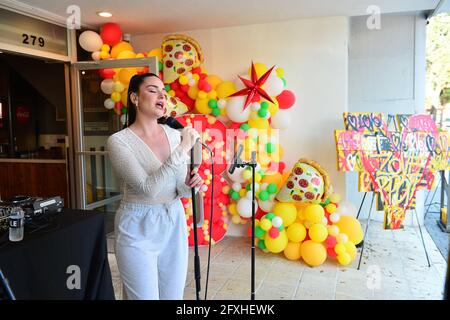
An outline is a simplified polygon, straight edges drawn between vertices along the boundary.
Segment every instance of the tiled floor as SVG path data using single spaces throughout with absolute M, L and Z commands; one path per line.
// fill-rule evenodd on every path
M 338 266 L 337 262 L 329 259 L 321 266 L 314 268 L 308 267 L 304 262 L 287 260 L 282 254 L 266 254 L 256 248 L 256 262 L 255 275 L 256 299 L 416 299 L 442 299 L 447 264 L 426 230 L 422 228 L 431 264 L 429 268 L 418 229 L 411 226 L 398 231 L 383 230 L 381 224 L 372 221 L 369 226 L 369 231 L 365 246 L 360 270 L 357 270 L 361 247 L 358 251 L 358 258 L 348 267 Z M 208 299 L 250 299 L 251 284 L 250 279 L 251 254 L 250 238 L 226 237 L 212 248 L 208 292 Z M 193 251 L 191 248 L 188 274 L 184 299 L 195 299 L 195 283 L 193 273 Z M 109 253 L 110 263 L 117 300 L 122 298 L 122 288 L 114 255 Z M 202 246 L 199 250 L 202 269 L 201 297 L 204 299 L 208 248 Z

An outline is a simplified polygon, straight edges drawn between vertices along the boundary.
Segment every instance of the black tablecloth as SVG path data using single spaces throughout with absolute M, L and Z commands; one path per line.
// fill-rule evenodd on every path
M 104 215 L 98 212 L 66 209 L 61 213 L 57 214 L 50 225 L 33 233 L 28 233 L 32 230 L 25 228 L 25 235 L 23 240 L 19 242 L 9 242 L 8 235 L 4 234 L 0 243 L 0 267 L 8 280 L 11 288 L 17 299 L 97 299 L 114 300 L 114 294 L 110 269 L 107 256 L 107 247 L 104 226 Z M 68 282 L 73 285 L 75 276 L 79 267 L 81 289 L 69 289 Z

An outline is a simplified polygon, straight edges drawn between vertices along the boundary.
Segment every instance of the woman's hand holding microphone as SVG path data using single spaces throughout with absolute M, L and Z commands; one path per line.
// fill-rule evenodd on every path
M 195 144 L 200 138 L 200 136 L 197 131 L 188 125 L 181 131 L 181 138 L 182 140 L 180 144 L 185 152 L 189 152 L 193 148 Z M 190 171 L 190 179 L 187 179 L 186 184 L 187 185 L 192 188 L 193 187 L 199 190 L 202 185 L 203 185 L 204 181 L 198 173 L 198 167 L 196 167 Z

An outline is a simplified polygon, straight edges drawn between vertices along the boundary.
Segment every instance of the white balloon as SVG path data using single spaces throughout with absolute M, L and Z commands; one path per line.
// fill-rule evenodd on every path
M 267 183 L 262 183 L 261 186 L 262 190 L 266 190 L 266 188 L 267 188 L 269 184 Z
M 234 182 L 232 185 L 232 189 L 237 192 L 239 192 L 241 189 L 241 184 L 237 182 Z
M 189 79 L 188 81 L 188 85 L 192 87 L 192 85 L 193 87 L 196 83 L 195 79 Z
M 103 44 L 103 42 L 99 34 L 93 31 L 87 30 L 89 31 L 85 31 L 80 35 L 79 39 L 79 43 L 82 48 L 87 51 L 92 52 L 100 50 Z
M 333 223 L 337 223 L 340 219 L 340 215 L 336 212 L 335 212 L 331 214 L 329 218 L 331 219 L 329 220 Z
M 101 59 L 100 56 L 100 51 L 94 51 L 91 55 L 92 59 L 95 61 L 97 61 Z
M 248 199 L 252 199 L 253 198 L 252 191 L 247 191 L 246 196 Z
M 122 125 L 126 123 L 126 114 L 123 114 L 122 116 L 121 114 L 120 121 Z
M 357 214 L 357 210 L 355 206 L 349 201 L 345 200 L 340 202 L 338 207 L 335 213 L 342 215 L 351 216 L 356 218 Z
M 284 110 L 279 110 L 272 118 L 271 123 L 273 128 L 278 129 L 285 129 L 290 126 L 291 118 L 289 112 Z
M 228 117 L 231 121 L 240 123 L 248 121 L 250 114 L 251 109 L 247 107 L 244 111 L 244 105 L 246 98 L 246 96 L 239 96 L 235 97 L 230 97 L 227 103 L 226 113 Z
M 231 163 L 228 167 L 226 171 L 228 175 L 228 177 L 234 182 L 243 183 L 246 181 L 242 176 L 242 172 L 246 169 L 244 168 L 240 168 L 236 167 L 233 173 L 234 174 L 230 174 L 228 169 L 231 165 Z
M 273 227 L 278 228 L 282 225 L 283 221 L 281 217 L 277 216 L 272 219 L 272 223 Z
M 222 98 L 221 100 L 220 98 L 217 102 L 218 108 L 220 109 L 224 109 L 226 106 L 227 102 L 226 100 Z
M 104 79 L 101 83 L 101 89 L 103 93 L 108 94 L 112 94 L 114 85 L 114 81 L 111 79 Z
M 115 102 L 111 99 L 109 98 L 104 101 L 104 105 L 106 109 L 113 109 L 115 105 Z
M 262 211 L 263 210 L 265 212 L 271 212 L 274 206 L 274 202 L 273 201 L 265 200 L 267 201 L 258 200 L 258 204 Z
M 275 74 L 277 73 L 271 73 L 266 82 L 262 87 L 269 95 L 273 97 L 277 96 L 282 92 L 284 88 L 284 84 L 282 80 Z
M 258 111 L 261 107 L 259 103 L 258 102 L 254 102 L 250 104 L 250 108 L 255 111 Z
M 238 200 L 236 208 L 240 216 L 244 218 L 250 218 L 252 215 L 252 203 L 251 199 L 246 198 L 242 198 Z M 257 210 L 257 205 L 255 203 L 255 214 Z

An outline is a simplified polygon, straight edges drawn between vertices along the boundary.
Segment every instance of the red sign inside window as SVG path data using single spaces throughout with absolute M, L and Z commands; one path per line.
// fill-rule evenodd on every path
M 16 109 L 16 118 L 19 123 L 23 125 L 25 125 L 29 122 L 30 116 L 30 109 L 26 106 L 21 106 Z

